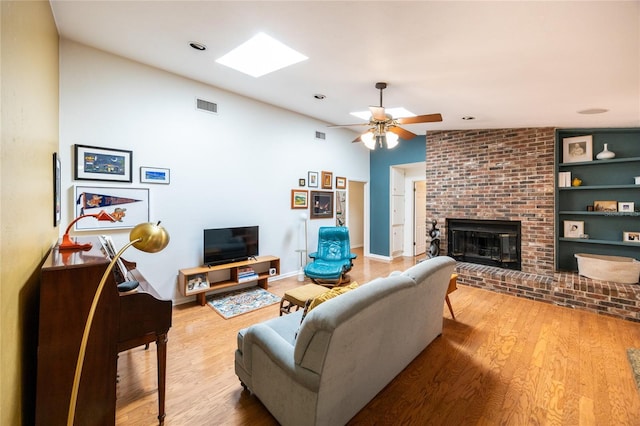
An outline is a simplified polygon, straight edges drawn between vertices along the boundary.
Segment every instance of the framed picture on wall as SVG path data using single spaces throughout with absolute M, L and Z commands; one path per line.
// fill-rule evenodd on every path
M 333 185 L 332 181 L 333 181 L 333 172 L 323 171 L 321 172 L 322 184 L 322 188 L 325 189 L 332 189 Z
M 308 190 L 292 189 L 291 192 L 291 209 L 304 209 L 308 208 Z
M 318 186 L 318 172 L 314 172 L 310 171 L 308 173 L 308 178 L 307 183 L 308 187 L 315 188 L 319 187 Z
M 75 186 L 75 217 L 88 214 L 95 214 L 103 210 L 114 218 L 115 222 L 93 220 L 89 218 L 76 222 L 75 230 L 125 229 L 134 227 L 140 223 L 149 222 L 149 188 L 102 187 Z
M 53 153 L 53 214 L 54 222 L 53 220 L 54 227 L 58 226 L 61 220 L 61 163 L 59 158 L 58 153 Z
M 333 218 L 333 199 L 334 195 L 332 191 L 311 191 L 310 194 L 311 209 L 310 216 L 311 219 L 328 219 Z
M 132 151 L 108 148 L 80 145 L 75 144 L 74 147 L 74 180 L 81 180 L 112 181 L 119 182 L 132 182 Z
M 347 179 L 344 177 L 338 177 L 340 176 L 336 177 L 336 189 L 346 189 L 346 187 Z
M 166 168 L 140 167 L 140 182 L 145 183 L 170 184 L 170 169 Z

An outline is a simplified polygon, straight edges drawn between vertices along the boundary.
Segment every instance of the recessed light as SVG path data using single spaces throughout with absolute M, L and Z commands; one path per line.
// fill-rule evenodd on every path
M 608 112 L 608 109 L 600 108 L 588 108 L 590 109 L 586 109 L 578 111 L 579 114 L 584 114 L 588 115 L 595 114 L 600 114 Z
M 194 49 L 201 51 L 202 51 L 206 50 L 206 46 L 203 44 L 196 42 L 190 42 L 189 45 L 191 47 Z
M 473 116 L 463 116 L 462 119 L 463 120 L 467 121 L 474 120 L 475 120 L 475 117 Z
M 326 96 L 322 94 L 315 94 L 313 95 L 315 99 L 322 100 L 326 98 Z
M 257 78 L 264 75 L 307 59 L 307 57 L 289 47 L 277 40 L 263 33 L 260 33 L 223 56 L 215 61 L 216 62 Z

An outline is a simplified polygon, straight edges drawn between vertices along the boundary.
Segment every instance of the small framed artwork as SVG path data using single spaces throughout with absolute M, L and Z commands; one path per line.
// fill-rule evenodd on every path
M 306 185 L 306 182 L 304 178 L 299 178 L 298 186 L 303 187 Z
M 95 147 L 75 144 L 74 147 L 74 180 L 81 180 L 113 181 L 118 182 L 132 182 L 132 151 L 108 148 Z
M 308 191 L 306 190 L 293 189 L 291 192 L 291 209 L 308 209 Z
M 623 233 L 623 241 L 627 242 L 640 243 L 640 232 L 634 232 L 626 231 L 624 232 Z
M 321 172 L 322 184 L 322 188 L 325 189 L 332 189 L 333 185 L 332 183 L 333 179 L 333 175 L 332 172 L 324 171 Z
M 59 157 L 57 153 L 53 153 L 53 217 L 53 221 L 54 227 L 58 226 L 61 220 L 61 163 Z
M 186 292 L 196 291 L 197 290 L 206 289 L 210 287 L 209 281 L 206 273 L 202 273 L 200 274 L 196 274 L 187 276 Z
M 346 187 L 347 179 L 344 177 L 336 177 L 336 189 L 346 189 Z
M 310 171 L 308 173 L 308 187 L 315 188 L 319 187 L 318 186 L 318 172 L 314 172 Z
M 601 201 L 594 201 L 594 211 L 599 212 L 616 212 L 617 210 L 618 205 L 617 201 L 607 200 L 603 200 L 605 201 L 599 200 Z
M 170 169 L 166 168 L 140 167 L 140 182 L 145 183 L 170 184 Z
M 618 202 L 618 212 L 634 212 L 634 202 Z
M 327 191 L 311 191 L 310 196 L 311 200 L 310 217 L 312 219 L 328 219 L 333 218 L 333 192 Z
M 586 162 L 593 160 L 593 139 L 591 135 L 586 135 L 584 136 L 579 136 L 575 137 L 563 138 L 563 163 Z
M 90 214 L 96 214 L 103 210 L 111 216 L 115 221 L 99 221 L 88 217 L 75 223 L 75 230 L 79 231 L 88 230 L 121 229 L 132 228 L 140 223 L 149 222 L 149 188 L 97 187 L 75 186 L 75 217 Z
M 570 221 L 564 220 L 564 238 L 580 238 L 584 233 L 584 221 Z

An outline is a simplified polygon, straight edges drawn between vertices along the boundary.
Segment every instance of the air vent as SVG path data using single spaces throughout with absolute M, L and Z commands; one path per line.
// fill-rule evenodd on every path
M 325 140 L 326 138 L 326 134 L 322 132 L 318 131 L 316 131 L 315 134 L 315 138 L 318 139 Z
M 212 102 L 197 98 L 197 109 L 211 113 L 217 114 L 217 104 Z

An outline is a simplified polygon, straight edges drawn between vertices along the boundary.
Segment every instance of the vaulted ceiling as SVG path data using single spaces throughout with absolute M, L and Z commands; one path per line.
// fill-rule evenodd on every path
M 389 83 L 384 93 L 384 107 L 404 107 L 417 114 L 442 113 L 443 122 L 408 125 L 410 131 L 424 134 L 426 130 L 544 126 L 571 127 L 621 127 L 640 126 L 640 2 L 634 1 L 494 1 L 337 1 L 83 1 L 51 0 L 52 7 L 60 36 L 112 53 L 333 124 L 361 122 L 348 113 L 379 104 L 378 80 Z M 309 57 L 310 59 L 256 79 L 218 64 L 215 60 L 261 31 Z M 206 51 L 197 51 L 188 45 L 193 41 L 206 45 Z M 599 114 L 588 113 L 595 109 L 608 110 Z M 327 96 L 322 100 L 314 98 L 316 94 Z

